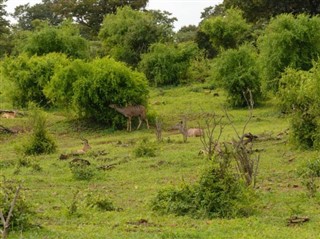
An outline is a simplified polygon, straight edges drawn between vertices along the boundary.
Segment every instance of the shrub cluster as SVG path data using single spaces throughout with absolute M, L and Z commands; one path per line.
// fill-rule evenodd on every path
M 152 202 L 152 209 L 164 213 L 169 213 L 182 216 L 183 215 L 187 215 L 200 218 L 217 218 L 215 217 L 229 218 L 247 216 L 251 215 L 254 211 L 255 193 L 249 188 L 234 175 L 230 174 L 221 174 L 221 171 L 216 168 L 212 168 L 203 174 L 200 180 L 197 184 L 189 186 L 186 185 L 179 189 L 170 188 L 160 191 L 156 197 Z

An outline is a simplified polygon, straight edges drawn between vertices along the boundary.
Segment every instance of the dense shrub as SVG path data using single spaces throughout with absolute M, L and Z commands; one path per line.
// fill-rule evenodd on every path
M 187 43 L 173 44 L 156 43 L 150 46 L 150 51 L 147 53 L 142 55 L 142 59 L 139 65 L 139 69 L 144 72 L 151 85 L 155 86 L 172 85 L 176 85 L 185 82 L 189 81 L 188 74 L 188 69 L 192 60 L 198 55 L 199 51 L 195 43 L 189 42 L 185 42 Z
M 281 76 L 278 97 L 281 110 L 285 112 L 290 113 L 292 117 L 291 122 L 291 138 L 294 144 L 300 148 L 318 148 L 320 145 L 320 124 L 319 120 L 320 112 L 319 108 L 320 102 L 320 63 L 315 63 L 314 67 L 308 71 L 297 70 L 288 68 Z
M 107 196 L 100 193 L 94 192 L 89 192 L 91 193 L 87 193 L 85 197 L 86 205 L 87 207 L 91 208 L 95 208 L 102 211 L 112 211 L 116 210 L 116 209 L 112 202 Z
M 54 141 L 48 134 L 46 128 L 46 118 L 43 112 L 42 113 L 39 109 L 35 109 L 31 114 L 31 121 L 33 125 L 33 131 L 31 137 L 25 145 L 24 144 L 23 150 L 24 154 L 29 155 L 49 154 L 55 152 L 57 147 L 55 142 Z
M 150 142 L 146 139 L 143 139 L 139 145 L 134 149 L 134 153 L 136 157 L 155 157 L 156 155 L 156 148 L 155 144 Z
M 46 107 L 51 106 L 51 103 L 44 93 L 44 89 L 50 81 L 55 71 L 59 67 L 64 66 L 69 64 L 69 61 L 65 55 L 54 53 L 43 56 L 35 56 L 29 57 L 24 54 L 20 55 L 16 58 L 12 57 L 6 57 L 2 63 L 2 75 L 3 79 L 10 83 L 10 87 L 3 89 L 5 93 L 15 106 L 26 107 L 29 102 L 34 102 L 40 106 L 44 106 Z
M 177 215 L 188 215 L 193 217 L 206 218 L 217 218 L 215 217 L 229 218 L 247 216 L 251 215 L 254 211 L 254 206 L 255 196 L 252 190 L 244 185 L 236 176 L 227 173 L 221 174 L 221 171 L 215 168 L 212 168 L 203 174 L 200 180 L 197 184 L 188 186 L 186 185 L 179 189 L 170 188 L 160 191 L 156 197 L 152 202 L 152 209 L 164 213 L 169 213 Z
M 121 106 L 132 105 L 146 105 L 149 91 L 147 81 L 143 74 L 132 70 L 125 65 L 110 58 L 104 58 L 100 59 L 97 59 L 89 63 L 86 63 L 87 67 L 84 74 L 76 73 L 75 75 L 79 77 L 73 84 L 73 89 L 72 104 L 80 117 L 95 119 L 94 120 L 112 125 L 116 124 L 119 119 L 124 118 L 118 113 L 109 107 L 109 104 L 116 104 Z M 78 68 L 82 71 L 83 67 Z
M 262 96 L 261 94 L 259 73 L 256 61 L 257 55 L 256 51 L 254 47 L 250 45 L 243 45 L 238 49 L 230 49 L 223 52 L 215 59 L 211 70 L 212 74 L 212 78 L 214 82 L 218 85 L 222 87 L 227 91 L 228 95 L 228 99 L 230 104 L 237 107 L 247 106 L 247 100 L 250 99 L 250 95 L 246 93 L 250 90 L 254 103 L 260 100 Z

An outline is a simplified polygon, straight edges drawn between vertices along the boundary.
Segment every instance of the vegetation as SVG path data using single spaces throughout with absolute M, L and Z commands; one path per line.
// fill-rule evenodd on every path
M 144 10 L 148 1 L 79 1 L 45 0 L 31 7 L 27 5 L 17 6 L 15 14 L 19 24 L 13 25 L 6 21 L 5 0 L 0 0 L 0 177 L 4 178 L 0 188 L 0 230 L 4 238 L 86 238 L 177 238 L 318 238 L 320 217 L 316 209 L 319 203 L 320 82 L 319 37 L 319 4 L 314 1 L 250 1 L 224 0 L 222 4 L 204 9 L 202 22 L 197 26 L 184 27 L 176 33 L 173 29 L 174 18 L 167 12 Z M 123 128 L 127 119 L 136 127 L 141 106 L 146 110 L 151 127 L 126 132 Z M 183 122 L 184 130 L 201 127 L 198 137 L 182 138 L 176 130 L 177 122 Z M 28 206 L 35 205 L 35 215 Z M 32 105 L 37 105 L 37 110 L 32 110 Z

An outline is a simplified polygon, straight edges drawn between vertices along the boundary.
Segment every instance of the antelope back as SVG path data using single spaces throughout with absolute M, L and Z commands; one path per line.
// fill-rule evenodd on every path
M 203 130 L 199 128 L 189 128 L 187 132 L 189 137 L 199 137 L 203 135 Z

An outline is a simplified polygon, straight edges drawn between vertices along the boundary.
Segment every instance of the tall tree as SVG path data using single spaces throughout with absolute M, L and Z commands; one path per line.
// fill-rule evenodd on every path
M 312 15 L 316 15 L 320 13 L 320 1 L 318 0 L 267 0 L 224 0 L 223 4 L 224 4 L 227 9 L 235 7 L 240 8 L 244 12 L 244 16 L 247 20 L 251 22 L 255 22 L 263 20 L 267 20 L 272 17 L 273 17 L 282 13 L 290 13 L 295 14 L 306 13 Z
M 115 13 L 117 8 L 125 6 L 129 6 L 135 9 L 141 9 L 145 7 L 148 1 L 149 0 L 42 0 L 42 3 L 30 7 L 29 5 L 22 5 L 17 7 L 14 16 L 18 20 L 19 26 L 24 29 L 28 29 L 32 26 L 31 22 L 36 19 L 47 20 L 54 25 L 58 24 L 65 19 L 70 18 L 74 19 L 82 28 L 82 34 L 89 38 L 94 38 L 98 34 L 100 27 L 105 15 Z
M 5 4 L 7 0 L 0 0 L 0 56 L 1 56 L 9 50 L 10 46 L 10 41 L 8 41 L 10 31 L 9 26 L 10 25 L 8 20 L 7 20 L 4 18 L 8 15 L 5 9 L 6 5 Z
M 119 61 L 123 61 L 130 65 L 135 67 L 139 63 L 141 55 L 146 52 L 151 44 L 160 41 L 166 41 L 172 38 L 173 32 L 173 23 L 174 19 L 170 19 L 167 12 L 160 14 L 159 12 L 139 11 L 134 10 L 129 7 L 124 7 L 118 9 L 116 14 L 107 15 L 105 18 L 100 31 L 99 36 L 105 46 L 107 53 Z

